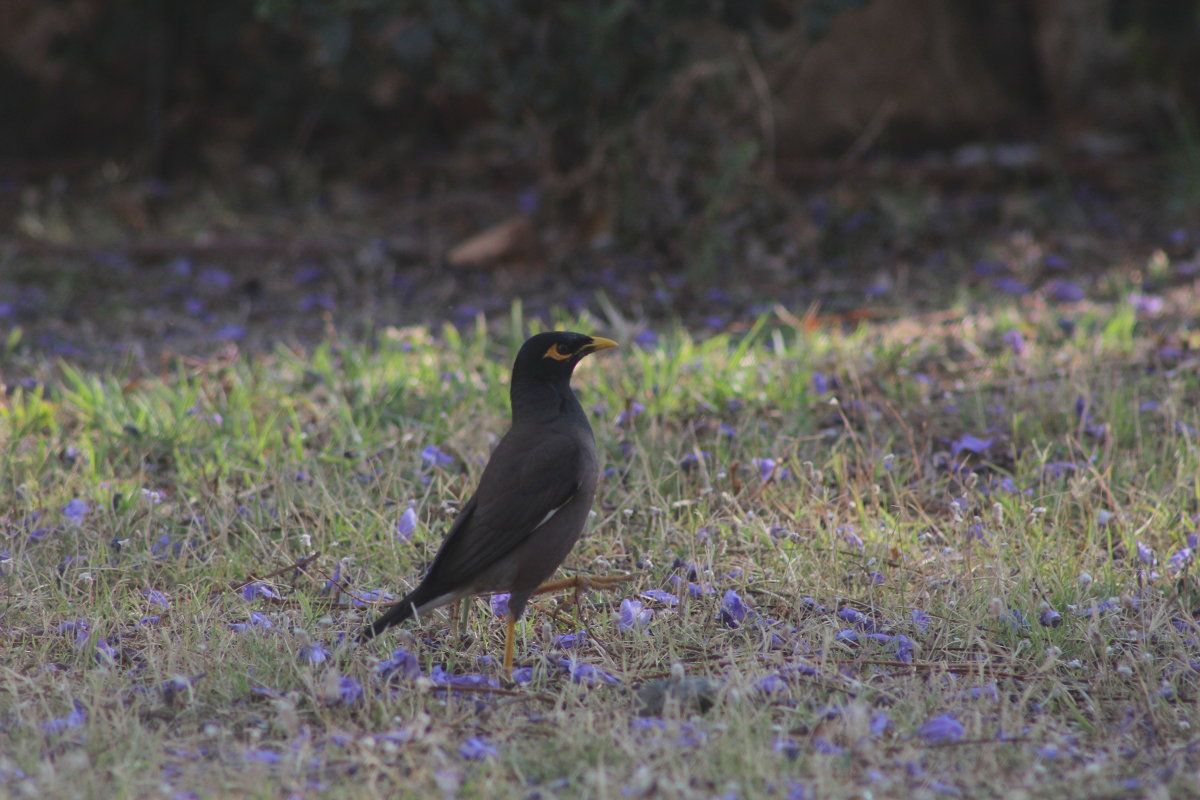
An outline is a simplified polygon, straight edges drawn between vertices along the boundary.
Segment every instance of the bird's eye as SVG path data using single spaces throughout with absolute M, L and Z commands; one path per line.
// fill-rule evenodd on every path
M 542 357 L 557 360 L 567 360 L 573 356 L 573 351 L 569 350 L 564 344 L 558 343 L 550 347 Z

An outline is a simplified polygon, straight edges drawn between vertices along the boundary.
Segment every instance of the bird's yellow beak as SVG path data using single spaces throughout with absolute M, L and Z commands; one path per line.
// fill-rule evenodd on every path
M 619 346 L 617 342 L 603 337 L 591 337 L 590 343 L 588 346 L 590 352 L 594 352 L 605 349 L 617 347 Z

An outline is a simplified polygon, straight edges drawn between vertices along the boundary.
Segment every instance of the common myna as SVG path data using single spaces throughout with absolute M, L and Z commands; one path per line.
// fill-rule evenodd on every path
M 512 676 L 514 627 L 529 599 L 539 589 L 563 561 L 580 535 L 590 511 L 598 477 L 593 434 L 587 418 L 569 383 L 574 368 L 586 355 L 618 345 L 609 339 L 559 331 L 536 334 L 523 344 L 513 366 L 510 390 L 512 423 L 485 467 L 476 490 L 455 519 L 422 582 L 361 633 L 364 641 L 409 618 L 469 596 L 498 592 L 509 592 L 504 661 L 505 676 Z M 566 588 L 570 581 L 551 588 Z

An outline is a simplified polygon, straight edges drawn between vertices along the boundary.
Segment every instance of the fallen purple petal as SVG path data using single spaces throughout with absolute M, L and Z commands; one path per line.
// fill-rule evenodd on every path
M 490 606 L 493 614 L 497 617 L 506 617 L 509 612 L 509 603 L 510 593 L 498 593 L 491 596 Z
M 279 594 L 265 584 L 259 581 L 254 581 L 242 587 L 241 592 L 242 597 L 247 601 L 252 601 L 260 597 L 270 599 L 281 599 Z
M 325 662 L 330 655 L 329 651 L 318 643 L 310 643 L 302 646 L 299 651 L 298 656 L 301 661 L 310 664 L 319 664 Z
M 70 500 L 61 510 L 72 526 L 80 526 L 91 509 L 88 503 L 78 498 Z
M 649 624 L 653 616 L 653 611 L 644 607 L 644 604 L 639 601 L 626 598 L 622 600 L 618 614 L 617 627 L 620 632 L 627 632 L 633 630 L 643 631 Z
M 410 505 L 402 514 L 396 525 L 396 535 L 398 540 L 404 542 L 410 540 L 417 527 L 418 521 L 415 511 Z
M 381 678 L 387 679 L 393 677 L 397 677 L 411 680 L 420 676 L 421 672 L 416 656 L 401 647 L 395 649 L 389 658 L 380 662 L 376 668 Z
M 965 734 L 965 727 L 953 715 L 946 713 L 934 717 L 925 722 L 917 731 L 917 735 L 926 742 L 932 744 L 945 744 L 959 741 Z
M 41 725 L 43 732 L 48 735 L 58 735 L 68 730 L 82 726 L 87 721 L 87 714 L 85 706 L 78 699 L 72 699 L 73 710 L 63 717 L 53 719 Z
M 1024 356 L 1027 348 L 1025 340 L 1020 331 L 1014 328 L 1007 331 L 1003 336 L 1003 341 L 1012 351 L 1018 357 Z
M 664 590 L 654 589 L 643 591 L 640 595 L 641 597 L 670 606 L 678 605 L 679 599 L 676 595 Z
M 459 748 L 459 755 L 463 758 L 469 760 L 482 760 L 494 758 L 498 755 L 497 749 L 485 739 L 481 737 L 470 737 L 461 744 Z
M 420 455 L 423 463 L 426 467 L 447 467 L 453 465 L 455 461 L 454 457 L 444 452 L 434 445 L 428 445 L 422 450 Z
M 723 597 L 720 609 L 720 619 L 728 627 L 738 627 L 745 619 L 749 612 L 741 597 L 732 589 L 728 589 Z
M 614 676 L 594 666 L 568 658 L 560 658 L 557 663 L 559 668 L 568 673 L 573 682 L 591 686 L 600 683 L 619 684 L 620 680 Z

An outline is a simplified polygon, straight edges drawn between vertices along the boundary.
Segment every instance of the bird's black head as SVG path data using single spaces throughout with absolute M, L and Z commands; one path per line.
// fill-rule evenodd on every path
M 596 351 L 618 346 L 616 342 L 602 337 L 594 337 L 575 332 L 553 331 L 534 335 L 525 342 L 519 351 L 514 364 L 511 389 L 514 413 L 518 413 L 518 406 L 525 403 L 539 405 L 550 400 L 540 389 L 546 387 L 553 387 L 557 393 L 569 392 L 569 380 L 575 366 L 586 356 Z
M 601 337 L 594 337 L 579 333 L 564 331 L 553 331 L 534 335 L 525 342 L 518 353 L 513 370 L 515 376 L 546 380 L 569 377 L 576 365 L 586 356 L 599 350 L 617 346 L 617 342 Z

